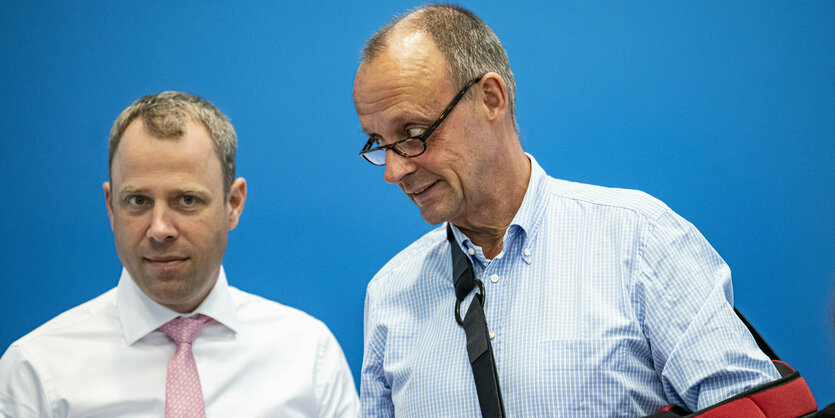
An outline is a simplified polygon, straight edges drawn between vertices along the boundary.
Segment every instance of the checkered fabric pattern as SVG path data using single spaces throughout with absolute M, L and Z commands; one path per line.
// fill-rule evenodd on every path
M 455 227 L 456 244 L 472 259 L 476 275 L 484 284 L 486 292 L 485 313 L 507 414 L 511 417 L 590 416 L 643 416 L 670 402 L 696 410 L 780 376 L 735 314 L 729 268 L 695 227 L 659 201 L 642 192 L 593 186 L 550 178 L 532 158 L 531 180 L 523 202 L 506 232 L 502 254 L 487 260 L 481 249 Z M 471 368 L 467 356 L 465 332 L 454 319 L 455 294 L 445 225 L 440 225 L 394 257 L 368 284 L 365 311 L 365 349 L 362 369 L 361 400 L 364 417 L 402 416 L 475 417 L 480 415 Z M 472 295 L 460 306 L 465 312 Z

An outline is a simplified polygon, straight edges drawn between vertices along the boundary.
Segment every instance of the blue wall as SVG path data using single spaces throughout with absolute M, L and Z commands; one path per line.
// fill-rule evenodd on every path
M 249 181 L 249 197 L 240 226 L 231 235 L 225 265 L 232 283 L 241 288 L 308 311 L 328 324 L 342 344 L 356 378 L 361 364 L 363 302 L 366 282 L 387 259 L 430 228 L 397 188 L 383 183 L 381 170 L 361 161 L 357 153 L 364 141 L 353 108 L 350 90 L 364 40 L 393 15 L 416 4 L 404 2 L 267 2 L 242 5 L 212 2 L 71 2 L 61 5 L 6 1 L 0 16 L 0 180 L 3 187 L 0 274 L 1 349 L 48 319 L 115 286 L 120 269 L 104 207 L 101 183 L 107 179 L 107 132 L 121 109 L 145 94 L 174 88 L 206 97 L 230 116 L 239 134 L 238 172 Z M 661 199 L 699 228 L 733 269 L 736 302 L 778 352 L 805 375 L 821 403 L 835 402 L 835 346 L 832 323 L 835 261 L 835 2 L 579 2 L 543 1 L 512 9 L 506 1 L 465 2 L 492 26 L 508 50 L 518 84 L 518 112 L 524 146 L 552 176 L 576 181 L 641 189 Z

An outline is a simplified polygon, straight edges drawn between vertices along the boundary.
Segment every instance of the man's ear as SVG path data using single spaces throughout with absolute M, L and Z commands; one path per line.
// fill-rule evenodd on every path
M 109 182 L 103 182 L 103 188 L 105 196 L 105 201 L 107 213 L 110 221 L 110 224 L 112 231 L 114 227 L 114 216 L 112 203 L 112 199 L 111 186 Z
M 494 72 L 489 72 L 483 76 L 478 84 L 481 86 L 481 95 L 482 99 L 480 103 L 485 111 L 486 118 L 491 121 L 498 121 L 503 119 L 507 113 L 509 104 L 506 83 L 500 75 Z
M 245 204 L 247 189 L 245 178 L 237 178 L 230 187 L 227 198 L 228 218 L 228 230 L 234 229 L 237 225 Z

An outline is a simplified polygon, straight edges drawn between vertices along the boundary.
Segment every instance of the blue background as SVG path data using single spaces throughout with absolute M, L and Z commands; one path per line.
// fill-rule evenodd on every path
M 48 319 L 115 286 L 120 270 L 103 202 L 102 182 L 107 179 L 107 135 L 117 113 L 141 96 L 171 89 L 195 93 L 213 102 L 230 117 L 239 134 L 238 174 L 248 179 L 249 195 L 239 228 L 232 232 L 224 264 L 234 286 L 303 309 L 326 322 L 340 341 L 357 380 L 361 363 L 363 302 L 366 283 L 391 256 L 431 228 L 398 188 L 383 183 L 382 170 L 365 163 L 356 155 L 363 142 L 350 93 L 363 41 L 392 16 L 417 4 L 409 2 L 138 2 L 87 1 L 61 5 L 5 1 L 0 18 L 0 181 L 4 189 L 0 270 L 0 350 Z M 608 2 L 541 1 L 513 7 L 506 1 L 463 2 L 490 24 L 507 48 L 518 85 L 518 116 L 523 146 L 554 177 L 609 186 L 641 189 L 657 197 L 697 226 L 733 269 L 736 303 L 783 358 L 802 372 L 821 404 L 835 402 L 835 344 L 833 337 L 835 255 L 835 2 Z

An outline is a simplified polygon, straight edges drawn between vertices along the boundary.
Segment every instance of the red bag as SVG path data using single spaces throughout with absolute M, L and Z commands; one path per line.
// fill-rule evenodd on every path
M 752 334 L 761 350 L 771 358 L 781 377 L 774 381 L 758 386 L 704 409 L 694 412 L 688 411 L 676 405 L 668 405 L 648 417 L 656 418 L 669 417 L 692 417 L 715 418 L 722 417 L 789 418 L 809 416 L 817 410 L 817 404 L 806 382 L 796 370 L 780 360 L 760 335 L 735 307 L 736 313 Z M 825 416 L 818 414 L 814 416 Z

